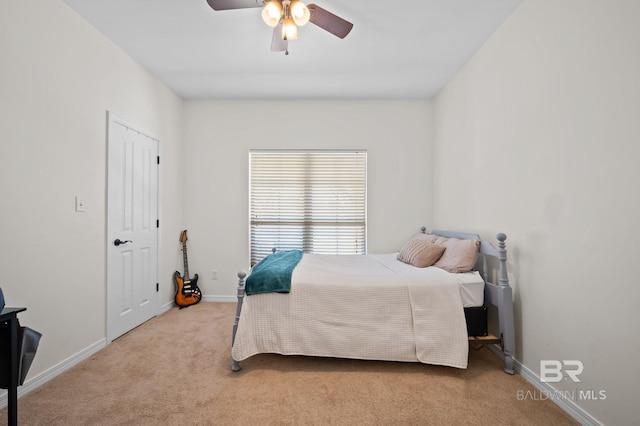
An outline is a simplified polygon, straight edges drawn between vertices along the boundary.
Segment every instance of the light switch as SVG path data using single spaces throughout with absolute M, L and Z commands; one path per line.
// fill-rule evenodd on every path
M 83 199 L 83 198 L 76 196 L 75 199 L 75 211 L 78 212 L 84 212 L 85 210 L 85 203 Z

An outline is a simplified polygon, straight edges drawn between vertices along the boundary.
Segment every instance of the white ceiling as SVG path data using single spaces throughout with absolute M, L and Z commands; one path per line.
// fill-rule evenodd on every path
M 219 11 L 212 10 L 205 0 L 63 0 L 73 9 L 182 97 L 188 99 L 423 99 L 433 97 L 511 14 L 523 0 L 406 0 L 401 2 L 372 0 L 311 0 L 320 6 L 354 24 L 354 28 L 345 39 L 340 39 L 312 24 L 300 28 L 298 40 L 289 42 L 289 56 L 270 51 L 272 29 L 262 22 L 259 8 Z

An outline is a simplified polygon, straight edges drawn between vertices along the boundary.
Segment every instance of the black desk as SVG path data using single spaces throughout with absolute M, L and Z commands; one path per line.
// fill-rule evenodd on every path
M 13 426 L 17 425 L 17 395 L 19 362 L 18 357 L 18 321 L 17 314 L 27 309 L 26 308 L 3 308 L 0 315 L 0 323 L 8 322 L 10 331 L 10 353 L 8 367 L 8 375 L 10 378 L 8 392 L 8 425 Z

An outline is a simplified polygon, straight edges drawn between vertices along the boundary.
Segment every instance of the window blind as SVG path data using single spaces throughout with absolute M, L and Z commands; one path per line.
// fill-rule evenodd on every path
M 258 262 L 275 247 L 279 250 L 299 249 L 307 253 L 330 254 L 366 254 L 366 151 L 250 151 L 250 219 L 251 259 L 252 265 Z

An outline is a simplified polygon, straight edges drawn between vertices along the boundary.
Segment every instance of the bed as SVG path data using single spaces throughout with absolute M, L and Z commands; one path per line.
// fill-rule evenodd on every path
M 270 281 L 265 278 L 266 288 L 259 287 L 257 270 L 269 256 L 253 268 L 251 277 L 244 271 L 238 272 L 238 301 L 232 336 L 232 371 L 240 371 L 240 361 L 261 353 L 424 363 L 466 369 L 469 346 L 492 344 L 503 357 L 505 373 L 513 374 L 513 352 L 515 344 L 512 297 L 507 274 L 506 234 L 497 234 L 498 248 L 474 234 L 435 230 L 429 233 L 423 228 L 397 253 L 342 256 L 302 254 L 295 264 L 288 266 L 290 279 L 286 288 L 270 287 Z M 469 337 L 464 308 L 494 306 L 489 312 L 497 312 L 497 332 L 491 336 Z M 454 244 L 477 247 L 475 255 L 464 260 L 469 266 L 459 270 L 460 261 Z M 455 266 L 446 265 L 456 252 Z

